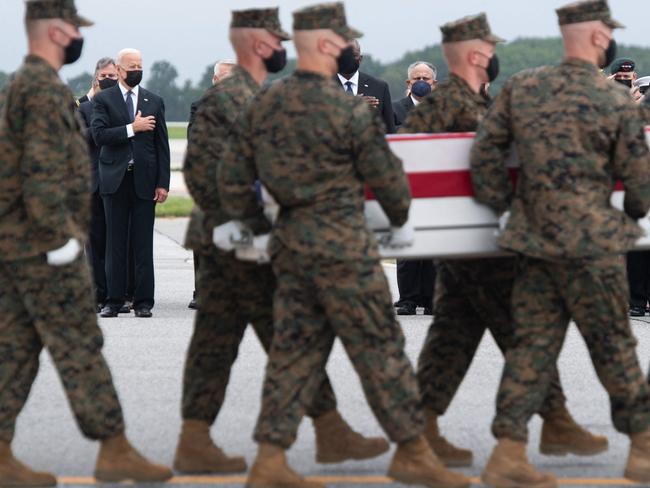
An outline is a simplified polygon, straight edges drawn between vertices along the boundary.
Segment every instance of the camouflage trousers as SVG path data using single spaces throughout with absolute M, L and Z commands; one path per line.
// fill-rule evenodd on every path
M 513 312 L 515 327 L 515 345 L 506 352 L 506 362 L 497 399 L 497 413 L 492 426 L 493 435 L 498 438 L 504 437 L 522 441 L 527 441 L 527 424 L 532 414 L 538 410 L 546 395 L 565 336 L 569 321 L 573 318 L 588 347 L 597 375 L 610 397 L 611 414 L 616 430 L 627 434 L 638 433 L 650 426 L 650 404 L 649 387 L 639 365 L 635 349 L 636 343 L 627 318 L 628 294 L 624 257 L 615 255 L 596 259 L 569 260 L 561 262 L 550 262 L 523 256 L 518 259 L 517 272 L 513 290 Z
M 511 297 L 516 268 L 516 258 L 503 258 L 440 261 L 437 265 L 438 272 L 435 290 L 434 313 L 435 319 L 430 328 L 419 358 L 417 375 L 424 406 L 441 416 L 445 413 L 467 372 L 486 329 L 490 331 L 502 353 L 513 347 L 515 338 L 511 309 Z M 557 369 L 554 362 L 551 366 L 549 389 L 537 412 L 543 417 L 565 408 L 566 399 L 563 393 Z
M 395 317 L 387 282 L 379 262 L 369 259 L 361 262 L 345 261 L 324 261 L 293 253 L 283 248 L 273 259 L 273 269 L 279 281 L 274 303 L 275 333 L 266 371 L 261 412 L 255 431 L 255 440 L 288 448 L 293 443 L 307 403 L 322 382 L 325 369 L 335 338 L 339 338 L 361 380 L 366 398 L 379 422 L 392 441 L 401 442 L 417 437 L 423 431 L 423 419 L 416 379 L 411 365 L 404 352 L 405 339 Z
M 237 358 L 238 349 L 247 325 L 251 324 L 266 353 L 270 349 L 273 336 L 273 296 L 276 282 L 270 265 L 265 266 L 236 260 L 233 254 L 220 253 L 215 248 L 214 252 L 202 253 L 200 257 L 197 295 L 198 304 L 193 333 L 186 359 L 183 384 L 182 415 L 184 419 L 200 420 L 213 425 L 223 404 L 232 366 Z M 308 410 L 309 416 L 318 417 L 336 408 L 336 398 L 327 377 L 323 376 L 320 388 L 314 391 Z
M 124 432 L 123 415 L 109 369 L 102 355 L 103 337 L 97 322 L 89 268 L 86 260 L 82 255 L 70 265 L 52 268 L 43 257 L 0 263 L 0 440 L 10 443 L 14 435 L 16 419 L 25 404 L 39 368 L 39 355 L 44 347 L 48 350 L 60 377 L 77 422 L 84 435 L 92 439 L 106 439 Z

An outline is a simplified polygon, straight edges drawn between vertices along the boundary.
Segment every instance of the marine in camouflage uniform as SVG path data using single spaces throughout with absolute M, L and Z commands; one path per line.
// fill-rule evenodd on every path
M 184 173 L 187 186 L 197 205 L 192 214 L 185 245 L 200 254 L 199 268 L 198 307 L 193 336 L 188 350 L 184 374 L 182 408 L 183 426 L 175 461 L 175 469 L 185 472 L 235 472 L 247 470 L 243 457 L 227 457 L 210 439 L 209 428 L 214 423 L 223 404 L 232 366 L 236 359 L 239 345 L 248 324 L 252 325 L 265 351 L 270 349 L 273 336 L 273 299 L 275 280 L 271 266 L 237 260 L 233 252 L 225 252 L 216 248 L 212 241 L 213 229 L 231 219 L 223 211 L 219 192 L 216 186 L 216 173 L 233 133 L 234 122 L 242 109 L 261 87 L 244 67 L 235 66 L 231 75 L 207 91 L 201 99 L 189 137 Z M 352 431 L 336 411 L 336 398 L 326 375 L 322 375 L 321 380 L 307 404 L 307 413 L 314 421 L 318 449 L 317 460 L 321 462 L 339 462 L 345 459 L 375 457 L 389 448 L 384 439 L 366 439 Z M 277 9 L 252 9 L 233 12 L 231 28 L 265 29 L 280 40 L 291 39 L 280 27 Z M 269 232 L 270 224 L 263 215 L 245 222 L 257 232 Z
M 519 254 L 512 299 L 515 328 L 515 345 L 506 352 L 506 363 L 497 400 L 497 412 L 492 429 L 499 442 L 482 477 L 487 484 L 495 484 L 497 479 L 513 479 L 510 469 L 517 464 L 528 471 L 525 486 L 554 485 L 553 476 L 540 474 L 525 461 L 528 419 L 539 409 L 547 394 L 570 319 L 574 319 L 589 349 L 597 374 L 610 396 L 612 416 L 615 428 L 633 438 L 626 476 L 641 481 L 650 481 L 650 401 L 647 384 L 637 361 L 634 338 L 627 317 L 627 286 L 623 254 L 631 248 L 641 232 L 635 220 L 644 217 L 650 206 L 650 156 L 637 106 L 631 102 L 627 90 L 601 76 L 587 53 L 602 58 L 614 28 L 622 26 L 613 20 L 605 0 L 577 3 L 557 10 L 568 53 L 577 50 L 577 41 L 592 40 L 591 51 L 582 51 L 585 59 L 570 56 L 557 66 L 524 71 L 508 81 L 488 112 L 478 132 L 471 156 L 472 176 L 477 198 L 500 214 L 510 209 L 510 219 L 499 239 L 500 247 Z M 517 151 L 521 165 L 516 190 L 512 188 L 505 162 L 511 142 Z M 610 205 L 610 197 L 617 179 L 626 187 L 624 214 Z
M 499 348 L 504 352 L 515 345 L 510 303 L 516 263 L 514 256 L 499 258 L 439 261 L 434 308 L 435 319 L 430 328 L 419 358 L 417 375 L 427 419 L 426 437 L 438 456 L 450 466 L 471 465 L 472 451 L 455 448 L 440 435 L 436 419 L 445 413 L 468 370 L 486 329 L 490 330 Z M 452 64 L 450 78 L 442 83 L 411 112 L 400 132 L 412 133 L 474 132 L 487 110 L 489 102 L 464 79 L 456 73 Z M 548 454 L 595 454 L 607 449 L 607 438 L 596 438 L 577 426 L 567 411 L 557 369 L 553 364 L 548 392 L 538 411 L 545 420 L 542 431 L 540 450 Z M 503 40 L 492 33 L 484 13 L 449 23 L 441 27 L 444 45 L 453 50 L 453 43 L 479 41 L 494 44 Z
M 346 96 L 331 79 L 337 68 L 333 54 L 325 55 L 311 47 L 326 40 L 341 51 L 351 48 L 350 41 L 361 34 L 347 26 L 342 3 L 317 5 L 294 13 L 294 27 L 301 66 L 309 43 L 309 63 L 321 69 L 300 70 L 262 90 L 245 110 L 239 122 L 237 142 L 231 145 L 217 176 L 223 208 L 235 219 L 248 219 L 260 212 L 249 188 L 258 178 L 281 207 L 274 226 L 269 251 L 278 284 L 274 302 L 275 332 L 266 372 L 261 410 L 254 436 L 261 448 L 248 480 L 249 486 L 313 486 L 288 469 L 283 454 L 293 443 L 306 406 L 322 383 L 326 364 L 336 337 L 340 339 L 361 380 L 369 405 L 391 440 L 400 444 L 390 475 L 403 480 L 409 472 L 411 480 L 446 481 L 451 486 L 468 486 L 466 477 L 448 472 L 432 453 L 422 436 L 423 421 L 415 374 L 404 352 L 404 337 L 395 317 L 391 298 L 374 237 L 366 226 L 364 215 L 364 184 L 369 185 L 393 226 L 402 226 L 408 219 L 410 191 L 400 160 L 392 154 L 383 135 L 382 122 L 360 98 Z M 407 457 L 411 462 L 407 470 L 402 464 Z
M 10 446 L 14 435 L 16 419 L 26 402 L 39 368 L 39 357 L 43 348 L 47 348 L 58 372 L 77 423 L 86 437 L 103 441 L 96 470 L 97 479 L 165 480 L 171 476 L 171 470 L 151 466 L 134 451 L 124 436 L 124 419 L 109 369 L 102 354 L 103 337 L 97 321 L 88 262 L 83 256 L 72 254 L 55 265 L 50 263 L 51 252 L 62 248 L 74 238 L 80 244 L 85 243 L 90 220 L 90 174 L 87 148 L 73 95 L 57 75 L 64 56 L 61 52 L 61 61 L 29 53 L 0 98 L 0 364 L 0 486 L 43 486 L 56 484 L 56 479 L 50 474 L 33 472 L 13 458 Z M 45 22 L 57 19 L 65 21 L 66 33 L 79 35 L 78 27 L 93 25 L 79 16 L 72 0 L 38 0 L 27 3 L 26 20 L 30 43 L 43 47 L 43 30 L 50 27 Z

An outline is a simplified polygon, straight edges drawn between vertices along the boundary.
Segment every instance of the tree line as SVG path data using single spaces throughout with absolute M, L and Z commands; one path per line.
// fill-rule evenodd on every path
M 169 61 L 156 61 L 149 70 L 145 85 L 150 90 L 162 96 L 165 101 L 167 121 L 187 121 L 191 103 L 199 98 L 205 90 L 210 87 L 213 71 L 213 64 L 207 65 L 198 83 L 194 83 L 190 80 L 181 81 L 175 67 Z M 522 38 L 497 47 L 497 53 L 500 59 L 501 73 L 491 89 L 491 94 L 496 94 L 507 79 L 521 70 L 558 62 L 562 55 L 562 42 L 560 38 Z M 425 48 L 421 50 L 408 52 L 395 62 L 382 63 L 369 54 L 365 55 L 361 70 L 386 81 L 389 85 L 393 100 L 398 100 L 404 96 L 407 68 L 413 62 L 421 60 L 433 63 L 438 68 L 438 80 L 442 81 L 448 77 L 448 70 L 442 54 L 441 46 L 437 44 Z M 639 76 L 650 75 L 650 48 L 623 45 L 619 45 L 619 57 L 628 57 L 634 59 Z M 90 86 L 93 74 L 85 72 L 66 81 L 77 97 L 86 93 Z M 295 60 L 291 59 L 283 71 L 270 77 L 270 81 L 278 79 L 291 73 L 295 67 Z M 0 89 L 8 82 L 9 74 L 0 72 Z

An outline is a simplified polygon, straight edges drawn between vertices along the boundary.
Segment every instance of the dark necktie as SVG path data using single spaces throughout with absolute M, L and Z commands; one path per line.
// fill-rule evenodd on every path
M 129 90 L 127 93 L 126 102 L 126 106 L 129 118 L 129 122 L 132 123 L 134 120 L 134 111 L 133 96 L 133 92 Z
M 346 88 L 346 92 L 349 93 L 354 94 L 352 87 L 353 83 L 351 81 L 347 81 L 345 84 Z

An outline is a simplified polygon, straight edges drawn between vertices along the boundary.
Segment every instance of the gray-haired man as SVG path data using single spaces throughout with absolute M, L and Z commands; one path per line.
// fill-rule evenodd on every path
M 406 96 L 402 99 L 393 103 L 393 108 L 396 130 L 400 127 L 406 118 L 409 111 L 420 103 L 420 100 L 430 93 L 435 87 L 437 83 L 437 68 L 432 64 L 425 61 L 416 61 L 409 66 L 407 71 L 406 90 Z

